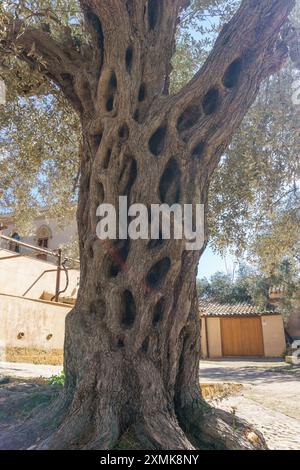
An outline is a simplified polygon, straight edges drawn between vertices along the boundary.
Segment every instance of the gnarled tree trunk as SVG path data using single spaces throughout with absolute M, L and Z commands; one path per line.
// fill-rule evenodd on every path
M 30 30 L 19 39 L 28 49 L 35 41 L 36 48 L 44 57 L 52 78 L 60 85 L 81 117 L 83 137 L 78 223 L 80 244 L 81 282 L 76 306 L 66 319 L 65 364 L 66 381 L 62 421 L 58 429 L 39 447 L 46 448 L 111 448 L 126 429 L 132 425 L 145 447 L 169 449 L 192 449 L 199 439 L 213 444 L 218 432 L 224 446 L 247 448 L 263 446 L 262 437 L 248 439 L 249 429 L 240 423 L 234 437 L 228 418 L 224 420 L 204 407 L 200 397 L 198 371 L 200 355 L 200 339 L 195 280 L 200 251 L 186 251 L 183 240 L 135 240 L 100 241 L 96 234 L 97 219 L 96 210 L 100 203 L 111 203 L 118 209 L 118 197 L 126 195 L 130 203 L 143 203 L 148 207 L 154 203 L 206 204 L 209 181 L 219 159 L 256 96 L 261 81 L 280 66 L 287 55 L 286 47 L 280 39 L 280 29 L 293 5 L 291 0 L 244 0 L 236 15 L 223 29 L 207 61 L 199 73 L 176 96 L 167 94 L 178 14 L 186 2 L 181 0 L 152 0 L 110 1 L 80 0 L 93 42 L 93 48 L 88 60 L 78 66 L 79 58 L 67 56 L 47 34 Z

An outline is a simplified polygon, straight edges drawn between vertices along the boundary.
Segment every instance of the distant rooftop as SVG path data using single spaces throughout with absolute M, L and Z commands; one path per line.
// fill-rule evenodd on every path
M 199 300 L 199 311 L 202 316 L 210 317 L 227 316 L 252 316 L 273 315 L 277 315 L 280 313 L 275 310 L 262 309 L 256 306 L 244 303 L 232 304 L 221 304 L 203 300 Z

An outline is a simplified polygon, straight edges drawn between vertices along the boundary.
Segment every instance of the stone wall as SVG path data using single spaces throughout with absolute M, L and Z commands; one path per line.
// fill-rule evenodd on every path
M 16 296 L 0 294 L 0 360 L 5 361 L 24 362 L 59 365 L 63 363 L 63 351 L 65 324 L 65 320 L 66 316 L 71 309 L 69 305 L 24 298 Z

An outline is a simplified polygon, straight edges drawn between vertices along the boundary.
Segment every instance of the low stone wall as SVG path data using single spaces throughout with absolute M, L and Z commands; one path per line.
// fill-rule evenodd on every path
M 63 349 L 57 349 L 43 350 L 35 348 L 6 347 L 5 352 L 5 360 L 9 362 L 31 363 L 34 364 L 60 365 L 64 364 L 63 363 Z
M 0 360 L 4 361 L 21 362 L 27 362 L 39 364 L 46 364 L 59 365 L 63 363 L 63 349 L 65 325 L 65 320 L 66 316 L 72 307 L 64 304 L 55 304 L 51 302 L 24 298 L 10 295 L 0 294 Z

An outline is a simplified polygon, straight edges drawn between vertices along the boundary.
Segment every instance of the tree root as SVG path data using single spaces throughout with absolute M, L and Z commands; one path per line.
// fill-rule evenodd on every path
M 76 449 L 87 450 L 105 450 L 113 448 L 119 439 L 120 434 L 119 423 L 117 417 L 109 406 L 101 411 L 98 409 L 97 404 L 93 402 L 92 396 L 90 396 L 76 409 L 72 403 L 67 412 L 60 426 L 55 431 L 39 444 L 35 447 L 40 450 L 72 450 Z
M 87 412 L 83 407 L 80 412 L 74 413 L 68 412 L 59 428 L 53 432 L 45 439 L 44 439 L 31 448 L 39 450 L 57 449 L 108 450 L 116 448 L 124 446 L 125 439 L 120 438 L 120 429 L 117 417 L 106 412 L 102 415 L 102 419 L 99 420 Z M 157 415 L 144 418 L 125 432 L 125 435 L 133 437 L 132 449 L 155 450 L 193 450 L 194 448 L 182 430 L 175 416 L 168 413 L 161 413 Z
M 135 431 L 141 444 L 147 448 L 145 449 L 174 450 L 193 450 L 194 448 L 184 433 L 179 424 L 175 415 L 168 413 L 161 413 L 154 416 L 144 418 L 142 423 L 135 425 Z
M 195 447 L 199 449 L 216 449 L 239 450 L 267 450 L 267 444 L 262 434 L 247 422 L 239 418 L 233 413 L 229 413 L 223 410 L 217 409 L 212 407 L 201 398 L 200 398 L 193 403 L 182 408 L 178 412 L 178 418 L 181 426 L 188 437 Z

